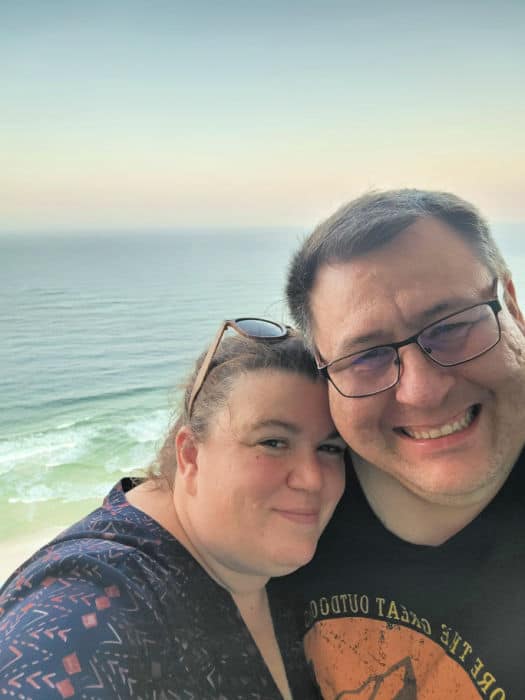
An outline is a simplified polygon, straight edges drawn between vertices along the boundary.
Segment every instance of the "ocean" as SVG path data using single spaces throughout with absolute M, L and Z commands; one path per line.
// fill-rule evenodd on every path
M 299 231 L 283 231 L 231 233 L 179 233 L 0 237 L 0 541 L 31 533 L 35 528 L 67 525 L 97 505 L 119 477 L 149 464 L 161 442 L 179 399 L 178 388 L 199 352 L 207 346 L 222 319 L 249 315 L 285 320 L 284 287 L 288 258 L 300 239 Z
M 205 348 L 223 318 L 258 316 L 287 321 L 283 290 L 289 258 L 303 236 L 299 230 L 254 230 L 242 232 L 183 232 L 140 234 L 0 236 L 0 543 L 47 528 L 65 527 L 96 506 L 119 477 L 149 465 L 176 410 L 180 384 L 198 353 Z M 518 295 L 525 306 L 525 248 L 521 225 L 494 225 L 495 234 L 514 274 Z

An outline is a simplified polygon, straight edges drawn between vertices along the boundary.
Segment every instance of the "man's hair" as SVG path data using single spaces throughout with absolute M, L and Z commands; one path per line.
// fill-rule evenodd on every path
M 450 193 L 412 189 L 401 189 L 388 191 L 375 191 L 364 195 L 344 205 L 325 221 L 321 223 L 305 241 L 291 261 L 286 291 L 289 308 L 295 322 L 305 335 L 308 342 L 312 344 L 312 320 L 310 296 L 318 271 L 325 263 L 345 262 L 385 245 L 418 219 L 432 217 L 445 223 L 454 230 L 468 243 L 481 260 L 494 275 L 504 278 L 511 274 L 491 234 L 487 223 L 473 205 Z

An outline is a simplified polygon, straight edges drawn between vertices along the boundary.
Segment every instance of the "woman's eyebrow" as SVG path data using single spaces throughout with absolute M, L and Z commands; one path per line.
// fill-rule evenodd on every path
M 251 429 L 268 428 L 279 428 L 284 429 L 292 433 L 296 434 L 300 432 L 300 428 L 296 425 L 292 423 L 278 419 L 273 419 L 264 419 L 257 421 L 251 425 Z

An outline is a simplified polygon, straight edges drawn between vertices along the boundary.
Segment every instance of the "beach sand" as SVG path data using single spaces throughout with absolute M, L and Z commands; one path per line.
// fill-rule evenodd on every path
M 31 556 L 35 551 L 46 544 L 68 526 L 66 524 L 62 527 L 49 527 L 41 529 L 38 533 L 27 535 L 22 535 L 16 538 L 0 541 L 0 550 L 2 554 L 0 558 L 0 587 L 18 566 Z
M 0 585 L 2 585 L 12 572 L 38 549 L 46 544 L 63 531 L 82 518 L 101 504 L 102 498 L 88 498 L 81 501 L 64 503 L 57 499 L 27 504 L 0 503 Z

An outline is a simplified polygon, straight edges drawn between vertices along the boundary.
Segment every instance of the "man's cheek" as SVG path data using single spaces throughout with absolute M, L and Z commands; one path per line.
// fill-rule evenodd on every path
M 363 440 L 369 439 L 366 436 L 377 429 L 377 423 L 374 417 L 367 412 L 356 410 L 357 406 L 351 406 L 352 402 L 359 401 L 359 399 L 345 399 L 344 397 L 330 398 L 330 408 L 333 419 L 336 426 L 343 439 L 349 444 L 362 444 Z

